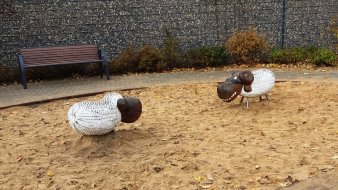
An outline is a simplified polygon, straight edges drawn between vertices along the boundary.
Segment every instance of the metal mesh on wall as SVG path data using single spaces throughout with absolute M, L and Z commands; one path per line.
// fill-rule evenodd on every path
M 108 1 L 86 0 L 61 0 L 57 1 L 47 0 L 28 0 L 26 1 L 15 1 L 14 5 L 16 14 L 12 15 L 1 14 L 0 39 L 0 63 L 12 66 L 17 66 L 15 57 L 19 48 L 55 46 L 85 44 L 96 44 L 104 48 L 112 58 L 130 43 L 136 46 L 148 45 L 161 46 L 166 29 L 179 40 L 181 49 L 186 49 L 203 45 L 223 45 L 234 31 L 246 29 L 250 27 L 256 28 L 259 33 L 266 37 L 272 46 L 277 47 L 283 44 L 287 47 L 298 46 L 317 45 L 329 47 L 335 43 L 333 35 L 328 31 L 329 22 L 338 12 L 338 0 L 325 0 L 321 1 L 311 0 L 299 0 L 295 1 L 285 0 L 285 9 L 283 18 L 283 0 L 238 0 L 234 1 L 226 0 L 122 0 Z
M 315 45 L 324 46 L 328 47 L 337 42 L 333 37 L 332 33 L 329 32 L 329 23 L 333 18 L 338 16 L 338 1 L 334 0 L 316 1 L 318 0 L 298 0 L 296 1 L 287 1 L 286 6 L 285 31 L 285 42 L 286 46 L 294 46 Z

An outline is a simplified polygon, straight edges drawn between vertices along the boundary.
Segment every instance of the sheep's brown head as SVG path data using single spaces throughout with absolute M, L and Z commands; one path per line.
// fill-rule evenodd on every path
M 254 79 L 254 76 L 251 71 L 247 70 L 246 71 L 242 71 L 233 73 L 231 77 L 227 79 L 217 87 L 217 93 L 219 97 L 220 98 L 227 102 L 230 102 L 234 100 L 241 92 L 243 87 L 244 87 L 244 91 L 249 92 L 253 91 L 252 90 L 251 85 Z
M 141 102 L 138 98 L 130 97 L 123 97 L 123 100 L 122 98 L 118 99 L 117 104 L 117 106 L 119 110 L 121 113 L 121 121 L 125 123 L 132 123 L 138 120 L 141 115 L 142 111 L 142 106 Z

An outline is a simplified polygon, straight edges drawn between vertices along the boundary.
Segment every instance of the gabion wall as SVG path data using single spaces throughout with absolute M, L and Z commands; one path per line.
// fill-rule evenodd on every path
M 85 44 L 96 44 L 105 49 L 112 59 L 117 56 L 120 50 L 131 44 L 138 46 L 146 45 L 161 46 L 166 29 L 179 40 L 182 49 L 207 45 L 223 45 L 234 31 L 246 29 L 250 27 L 256 28 L 260 34 L 267 38 L 272 46 L 279 48 L 282 44 L 286 47 L 316 45 L 331 47 L 337 42 L 329 31 L 330 20 L 338 14 L 338 0 L 285 0 L 285 11 L 283 15 L 283 0 L 163 0 L 116 0 L 112 1 L 84 0 L 1 0 L 9 3 L 15 11 L 15 14 L 6 14 L 6 7 L 0 7 L 0 63 L 12 66 L 17 66 L 16 57 L 18 48 L 55 46 Z

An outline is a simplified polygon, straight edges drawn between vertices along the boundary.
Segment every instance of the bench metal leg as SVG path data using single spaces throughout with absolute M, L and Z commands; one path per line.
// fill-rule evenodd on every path
M 103 78 L 103 73 L 102 62 L 100 62 L 99 65 L 99 72 L 100 78 Z
M 23 58 L 20 54 L 18 57 L 19 63 L 19 68 L 20 82 L 24 89 L 27 89 L 27 83 L 26 79 L 25 70 L 23 63 Z
M 24 89 L 27 89 L 27 83 L 26 79 L 25 70 L 23 66 L 20 70 L 22 71 L 20 73 L 21 83 Z
M 105 71 L 107 80 L 110 80 L 109 69 L 109 64 L 107 61 L 105 64 Z
M 108 57 L 106 53 L 103 49 L 100 48 L 99 51 L 100 58 L 103 60 L 103 64 L 105 68 L 105 72 L 107 80 L 110 80 L 109 69 L 109 64 Z
M 22 72 L 20 66 L 21 65 L 18 65 L 19 77 L 20 81 L 20 85 L 24 84 L 23 83 L 22 76 Z

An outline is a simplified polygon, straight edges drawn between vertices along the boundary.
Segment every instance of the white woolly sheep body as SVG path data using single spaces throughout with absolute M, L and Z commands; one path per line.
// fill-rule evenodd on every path
M 273 88 L 275 84 L 275 76 L 273 72 L 271 70 L 267 69 L 259 69 L 252 71 L 252 73 L 254 75 L 254 79 L 252 84 L 251 85 L 252 91 L 250 92 L 245 92 L 243 87 L 240 95 L 244 97 L 259 97 L 268 94 Z
M 117 100 L 123 97 L 117 93 L 110 93 L 104 96 L 102 100 L 97 102 L 80 102 L 75 104 L 69 109 L 68 114 L 68 119 L 71 127 L 76 131 L 84 135 L 101 135 L 106 134 L 114 130 L 114 129 L 118 124 L 121 120 L 121 114 L 117 107 Z

